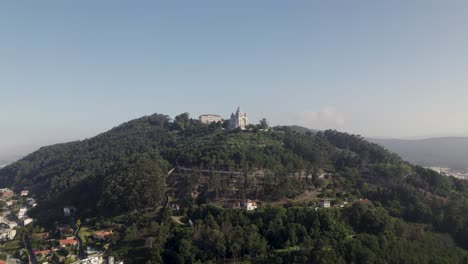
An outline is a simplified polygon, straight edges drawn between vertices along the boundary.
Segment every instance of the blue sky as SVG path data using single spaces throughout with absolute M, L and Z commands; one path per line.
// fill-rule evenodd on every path
M 468 135 L 468 1 L 356 1 L 204 1 L 98 1 L 13 1 L 0 3 L 0 149 L 22 144 L 48 144 L 90 137 L 130 119 L 157 112 L 173 116 L 186 111 L 197 117 L 200 113 L 218 113 L 227 117 L 238 106 L 247 111 L 253 123 L 265 116 L 273 124 L 298 124 L 318 129 L 333 128 L 367 136 L 398 137 Z

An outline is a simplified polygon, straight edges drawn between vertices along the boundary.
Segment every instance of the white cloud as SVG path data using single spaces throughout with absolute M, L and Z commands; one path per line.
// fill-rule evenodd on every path
M 324 107 L 318 111 L 308 111 L 292 113 L 288 115 L 288 119 L 286 123 L 289 125 L 297 125 L 319 130 L 328 129 L 338 129 L 343 127 L 345 122 L 344 114 L 334 107 L 326 106 L 328 107 Z

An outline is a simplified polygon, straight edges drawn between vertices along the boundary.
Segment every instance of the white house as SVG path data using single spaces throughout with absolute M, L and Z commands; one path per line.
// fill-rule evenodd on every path
M 66 207 L 62 210 L 64 210 L 64 216 L 70 216 L 71 210 L 70 212 L 70 208 Z
M 15 239 L 14 238 L 15 236 L 17 231 L 13 229 L 3 229 L 1 230 L 0 231 L 0 239 L 9 240 Z
M 93 256 L 79 261 L 80 264 L 99 264 L 106 263 L 103 261 L 105 261 L 103 257 L 101 256 Z M 110 263 L 109 261 L 108 263 Z
M 323 208 L 330 208 L 331 206 L 331 204 L 329 200 L 323 200 L 322 202 L 321 200 L 320 206 Z
M 28 204 L 28 206 L 33 207 L 37 206 L 37 204 L 35 200 L 36 199 L 28 198 L 27 202 Z
M 33 222 L 33 219 L 31 218 L 26 218 L 25 220 L 24 218 L 23 225 L 25 226 Z
M 20 207 L 18 214 L 18 218 L 20 219 L 24 217 L 26 215 L 27 209 L 26 207 L 22 207 L 21 209 Z
M 19 225 L 15 222 L 11 221 L 6 221 L 5 223 L 10 227 L 8 228 L 12 229 L 18 226 Z
M 247 200 L 246 201 L 242 203 L 242 207 L 247 210 L 250 211 L 257 209 L 257 203 L 255 201 Z
M 21 191 L 20 195 L 23 196 L 28 196 L 29 195 L 29 191 L 28 190 L 25 190 Z

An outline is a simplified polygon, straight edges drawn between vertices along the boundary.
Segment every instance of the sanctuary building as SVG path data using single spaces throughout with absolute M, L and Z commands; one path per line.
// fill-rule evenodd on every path
M 247 113 L 243 112 L 240 111 L 240 107 L 238 107 L 236 112 L 231 114 L 231 116 L 229 122 L 229 129 L 233 129 L 240 128 L 241 130 L 245 130 L 248 124 L 248 122 Z M 212 114 L 204 114 L 199 116 L 199 121 L 204 124 L 208 124 L 220 122 L 224 122 L 224 120 L 220 115 Z
M 243 130 L 247 127 L 248 123 L 247 113 L 243 112 L 240 112 L 240 108 L 239 106 L 236 112 L 237 113 L 232 113 L 231 116 L 229 126 L 230 130 L 231 129 L 239 128 Z

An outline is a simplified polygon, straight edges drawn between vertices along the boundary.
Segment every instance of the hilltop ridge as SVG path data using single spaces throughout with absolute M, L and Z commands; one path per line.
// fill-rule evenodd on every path
M 468 199 L 468 183 L 412 165 L 384 148 L 361 137 L 331 130 L 303 133 L 289 127 L 263 128 L 261 124 L 229 130 L 220 122 L 204 124 L 185 113 L 171 119 L 167 115 L 156 114 L 129 121 L 89 139 L 45 147 L 0 170 L 0 187 L 11 187 L 17 191 L 27 189 L 39 204 L 28 212 L 42 226 L 53 226 L 57 219 L 64 219 L 62 207 L 71 206 L 76 209 L 75 217 L 81 219 L 98 218 L 100 225 L 112 226 L 116 236 L 111 252 L 133 264 L 150 258 L 157 262 L 180 263 L 172 252 L 180 252 L 179 247 L 190 247 L 186 262 L 217 260 L 221 255 L 231 259 L 252 257 L 249 252 L 256 252 L 255 261 L 270 261 L 276 258 L 305 259 L 309 262 L 324 263 L 332 259 L 340 259 L 344 262 L 364 263 L 361 258 L 388 260 L 396 256 L 399 260 L 445 253 L 447 258 L 456 262 L 465 259 L 465 252 L 460 248 L 468 249 L 468 221 L 465 203 Z M 232 201 L 238 202 L 253 201 L 261 205 L 256 212 L 251 214 L 235 209 L 223 209 L 219 207 L 236 208 Z M 391 241 L 379 248 L 366 244 L 369 239 Z M 233 230 L 247 239 L 239 245 L 233 244 Z M 157 251 L 145 244 L 153 240 L 162 239 Z M 322 253 L 304 256 L 301 248 Z M 445 244 L 443 235 L 433 232 L 448 233 L 451 243 Z M 170 218 L 172 212 L 180 218 Z M 321 207 L 331 208 L 323 210 L 316 211 Z M 335 247 L 323 247 L 324 243 Z M 400 250 L 388 252 L 395 247 Z M 140 245 L 131 248 L 127 245 Z M 417 223 L 425 225 L 423 229 Z

